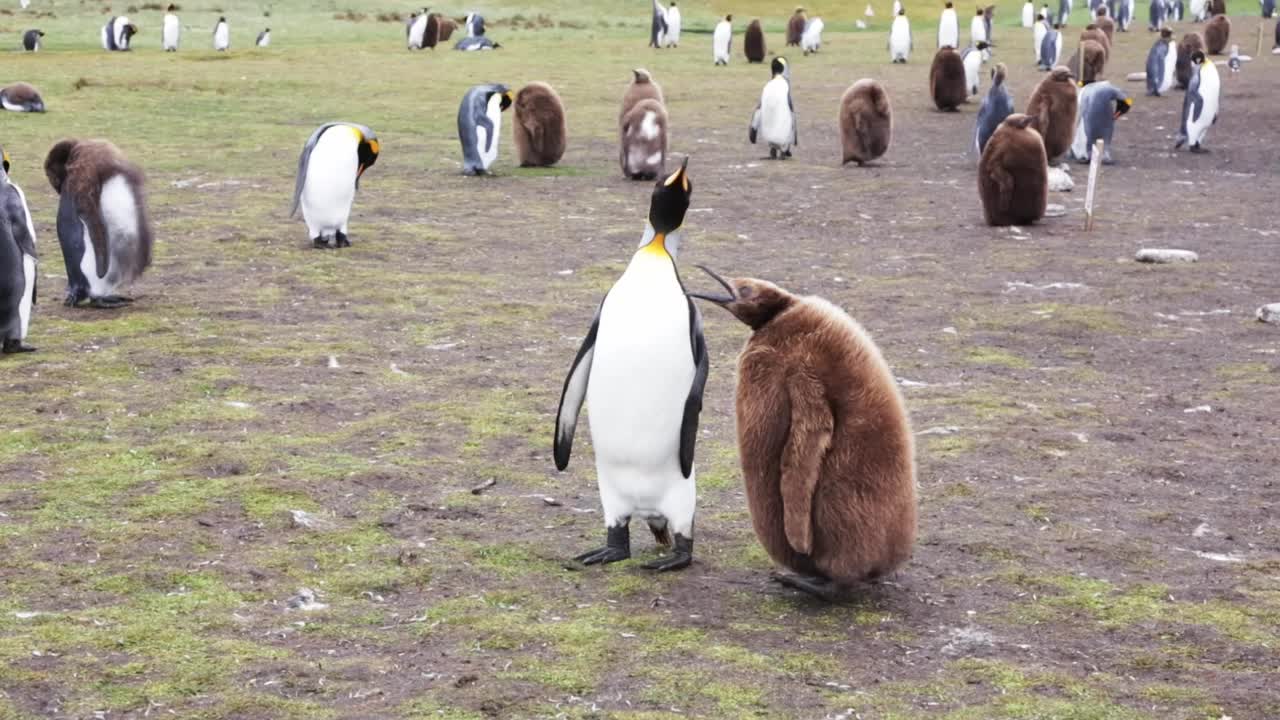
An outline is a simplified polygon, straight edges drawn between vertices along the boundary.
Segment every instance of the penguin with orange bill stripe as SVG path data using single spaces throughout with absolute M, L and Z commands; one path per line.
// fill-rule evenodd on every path
M 644 236 L 627 269 L 605 296 L 564 383 L 554 434 L 554 457 L 558 470 L 567 468 L 580 409 L 585 399 L 590 409 L 589 418 L 607 538 L 605 546 L 576 556 L 575 562 L 588 566 L 624 560 L 631 556 L 629 521 L 643 517 L 660 545 L 671 546 L 672 552 L 645 565 L 646 570 L 667 571 L 685 568 L 692 562 L 694 516 L 696 501 L 694 450 L 709 362 L 699 310 L 686 295 L 676 267 L 682 222 L 689 206 L 692 186 L 687 172 L 687 157 L 679 169 L 655 185 Z
M 337 248 L 351 246 L 347 235 L 349 215 L 361 175 L 376 162 L 380 149 L 377 137 L 370 128 L 355 123 L 331 122 L 321 126 L 310 136 L 300 156 L 291 217 L 301 208 L 314 248 L 329 248 L 331 239 Z

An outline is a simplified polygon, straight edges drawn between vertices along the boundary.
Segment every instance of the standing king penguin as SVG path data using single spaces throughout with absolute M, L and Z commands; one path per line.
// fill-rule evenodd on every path
M 629 523 L 633 517 L 644 517 L 659 544 L 673 546 L 671 554 L 646 564 L 644 568 L 660 571 L 678 570 L 691 564 L 696 496 L 694 454 L 699 416 L 709 365 L 700 312 L 686 295 L 676 267 L 681 225 L 689 205 L 692 185 L 687 175 L 687 157 L 680 168 L 655 186 L 641 246 L 622 275 L 605 296 L 565 380 L 558 410 L 553 447 L 556 466 L 562 472 L 569 463 L 577 420 L 584 399 L 587 403 L 607 539 L 605 547 L 576 556 L 575 561 L 589 566 L 628 559 L 631 554 Z
M 38 52 L 41 48 L 42 43 L 41 38 L 46 34 L 38 29 L 32 29 L 25 32 L 23 38 L 23 46 L 25 51 L 30 52 Z
M 728 14 L 716 25 L 713 35 L 713 61 L 716 66 L 728 65 L 731 54 L 732 28 L 732 15 Z
M 218 22 L 215 26 L 213 33 L 213 46 L 215 50 L 220 52 L 228 50 L 230 45 L 229 27 L 225 17 L 220 17 Z
M 1030 29 L 1035 21 L 1036 17 L 1036 12 L 1033 0 L 1026 0 L 1021 11 L 1021 23 L 1022 27 Z
M 415 50 L 424 48 L 426 27 L 429 17 L 429 8 L 423 8 L 421 13 L 411 15 L 406 25 L 406 46 L 408 50 Z
M 1184 99 L 1181 125 L 1176 144 L 1175 149 L 1187 144 L 1192 153 L 1202 153 L 1209 152 L 1202 147 L 1202 142 L 1211 126 L 1216 123 L 1219 107 L 1220 78 L 1215 64 L 1200 51 L 1195 51 L 1191 57 L 1192 73 Z
M 672 0 L 666 12 L 667 30 L 665 39 L 666 47 L 678 47 L 682 26 L 682 20 L 680 11 L 675 0 Z
M 347 234 L 350 212 L 361 175 L 376 162 L 380 149 L 377 137 L 370 128 L 353 123 L 331 122 L 321 126 L 309 137 L 300 155 L 294 196 L 290 216 L 295 216 L 300 207 L 314 248 L 328 249 L 332 238 L 335 248 L 350 247 Z
M 1172 30 L 1166 27 L 1160 29 L 1160 37 L 1153 45 L 1148 55 L 1146 66 L 1146 78 L 1147 94 L 1151 96 L 1160 96 L 1170 91 L 1174 87 L 1176 79 L 1177 48 L 1172 38 Z
M 1038 67 L 1042 70 L 1049 71 L 1056 67 L 1060 59 L 1062 48 L 1062 35 L 1060 31 L 1061 26 L 1056 23 L 1051 27 L 1047 29 L 1041 41 Z
M 906 63 L 913 46 L 913 39 L 908 18 L 905 14 L 905 9 L 901 9 L 893 21 L 890 34 L 888 45 L 892 63 Z
M 770 158 L 791 158 L 791 147 L 798 145 L 796 117 L 790 91 L 790 71 L 785 57 L 776 57 L 771 64 L 772 79 L 763 88 L 760 102 L 754 112 L 749 131 L 749 140 L 754 145 L 760 138 L 770 146 Z
M 511 106 L 512 98 L 507 86 L 500 84 L 484 84 L 474 86 L 465 94 L 458 111 L 457 120 L 458 133 L 463 152 L 463 174 L 468 175 L 487 175 L 490 167 L 497 157 L 501 122 L 501 113 Z
M 938 48 L 949 47 L 958 50 L 958 18 L 952 2 L 948 0 L 941 14 L 938 31 Z
M 984 41 L 979 41 L 976 47 L 972 46 L 965 48 L 961 53 L 961 59 L 964 67 L 966 91 L 968 96 L 973 96 L 979 94 L 980 86 L 981 70 L 984 59 L 984 53 L 989 45 Z
M 1050 28 L 1048 23 L 1046 14 L 1041 13 L 1037 18 L 1033 28 L 1033 40 L 1032 47 L 1034 56 L 1038 67 L 1041 67 L 1041 46 L 1044 38 Z
M 666 40 L 668 31 L 667 14 L 666 10 L 662 5 L 660 0 L 653 0 L 653 5 L 649 46 L 655 48 L 663 48 L 667 46 Z
M 90 307 L 112 308 L 131 303 L 132 299 L 120 295 L 119 291 L 142 274 L 151 262 L 153 236 L 143 192 L 143 172 L 108 141 L 67 139 L 54 144 L 46 157 L 45 172 L 53 188 L 60 196 L 57 220 L 57 232 L 68 276 L 65 305 L 74 307 L 87 300 Z
M 807 56 L 812 53 L 816 53 L 820 50 L 821 44 L 821 35 L 825 27 L 824 21 L 820 17 L 816 17 L 809 20 L 806 24 L 801 40 L 801 46 L 803 54 Z
M 1014 112 L 1013 98 L 1005 83 L 1008 68 L 1002 63 L 997 63 L 992 72 L 992 84 L 981 104 L 977 115 L 974 148 L 980 158 L 989 139 L 1003 121 Z
M 258 34 L 256 41 L 256 47 L 263 48 L 269 47 L 271 38 L 271 32 L 270 28 L 266 28 Z
M 162 28 L 162 47 L 165 52 L 175 52 L 179 49 L 181 30 L 180 20 L 176 14 L 176 6 L 173 4 L 169 4 L 166 13 L 163 17 Z
M 3 158 L 3 170 L 0 174 L 0 342 L 0 351 L 6 354 L 35 351 L 33 347 L 26 345 L 24 341 L 28 333 L 32 309 L 36 299 L 37 263 L 35 246 L 36 236 L 24 193 L 9 177 L 10 159 L 7 153 L 0 148 L 0 154 Z

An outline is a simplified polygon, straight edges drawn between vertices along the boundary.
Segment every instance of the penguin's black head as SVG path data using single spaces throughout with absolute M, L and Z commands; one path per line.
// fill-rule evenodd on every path
M 380 144 L 376 135 L 369 127 L 352 126 L 359 139 L 357 152 L 358 158 L 358 166 L 356 180 L 357 186 L 362 173 L 375 164 L 380 152 Z
M 727 280 L 705 266 L 696 266 L 712 277 L 726 292 L 725 296 L 697 293 L 686 293 L 690 297 L 706 300 L 721 306 L 754 330 L 759 330 L 797 301 L 795 296 L 770 282 L 753 278 L 736 278 Z
M 730 22 L 732 22 L 733 17 L 732 14 L 727 14 L 725 17 L 725 21 Z
M 905 8 L 900 8 L 898 15 L 901 16 L 905 16 Z
M 990 45 L 984 41 L 979 41 L 976 46 L 976 49 L 980 51 L 987 49 Z
M 3 168 L 6 173 L 10 170 L 10 158 L 6 151 L 0 148 L 0 156 L 2 156 L 2 160 Z
M 225 16 L 220 16 L 218 23 L 224 23 L 227 21 L 226 20 Z
M 1116 118 L 1118 118 L 1125 114 L 1133 107 L 1133 99 L 1127 97 L 1122 100 L 1118 101 L 1114 116 Z
M 176 5 L 171 3 L 172 4 L 169 4 L 167 8 L 167 12 L 173 12 L 177 10 Z
M 1196 50 L 1198 51 L 1193 52 L 1190 58 L 1191 63 L 1194 65 L 1199 65 L 1203 64 L 1207 60 L 1205 55 L 1202 51 Z
M 953 8 L 953 3 L 949 1 L 945 3 L 945 8 L 949 9 Z
M 497 86 L 501 89 L 496 92 L 500 92 L 501 97 L 500 102 L 500 111 L 505 111 L 513 104 L 512 96 L 509 90 L 504 86 Z
M 124 38 L 128 39 L 137 34 L 138 30 L 137 26 L 131 23 L 126 25 L 123 29 Z
M 1172 38 L 1172 30 L 1166 27 L 1161 29 L 1160 34 L 1162 39 L 1166 40 Z
M 783 57 L 779 56 L 774 58 L 771 64 L 771 71 L 773 76 L 783 75 L 787 69 L 787 60 Z
M 648 219 L 656 234 L 665 235 L 672 233 L 680 228 L 690 203 L 692 184 L 687 173 L 688 156 L 686 156 L 680 168 L 663 180 L 657 182 L 651 197 L 651 204 Z

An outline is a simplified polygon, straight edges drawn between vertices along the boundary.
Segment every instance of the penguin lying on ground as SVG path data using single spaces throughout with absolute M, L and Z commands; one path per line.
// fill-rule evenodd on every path
M 130 303 L 132 299 L 119 295 L 120 290 L 141 275 L 151 262 L 153 236 L 144 196 L 142 171 L 126 159 L 119 149 L 107 141 L 66 139 L 51 147 L 45 162 L 45 174 L 60 198 L 57 220 L 57 230 L 68 277 L 65 305 L 74 306 L 87 300 L 90 307 L 111 308 Z
M 736 404 L 738 445 L 748 505 L 757 536 L 773 561 L 797 574 L 773 576 L 780 583 L 831 601 L 852 584 L 889 574 L 910 558 L 915 538 L 917 509 L 913 435 L 902 395 L 886 361 L 866 331 L 845 312 L 822 298 L 797 296 L 766 281 L 741 277 L 728 282 L 708 269 L 702 268 L 725 289 L 725 296 L 695 293 L 689 295 L 720 305 L 753 330 L 738 360 Z
M 553 165 L 561 159 L 566 149 L 567 133 L 564 107 L 560 97 L 550 85 L 540 82 L 532 82 L 517 92 L 514 101 L 513 137 L 521 167 L 545 167 Z
M 749 63 L 762 63 L 766 53 L 766 42 L 759 19 L 753 19 L 747 27 L 744 36 L 744 55 Z
M 162 21 L 162 49 L 166 52 L 176 52 L 179 48 L 181 32 L 181 26 L 180 21 L 176 13 L 176 5 L 170 4 L 167 9 Z
M 112 17 L 102 29 L 101 34 L 102 47 L 109 51 L 129 51 L 131 39 L 139 29 L 129 21 L 127 17 Z
M 1178 89 L 1187 89 L 1193 70 L 1192 57 L 1195 52 L 1204 52 L 1204 41 L 1199 33 L 1186 33 L 1178 44 L 1175 71 L 1177 85 Z
M 954 112 L 966 99 L 967 95 L 965 66 L 959 53 L 949 47 L 943 47 L 938 50 L 932 63 L 930 71 L 930 85 L 931 97 L 938 109 L 945 112 Z
M 1168 28 L 1161 28 L 1159 39 L 1154 43 L 1148 55 L 1146 66 L 1146 78 L 1147 94 L 1153 96 L 1159 96 L 1171 91 L 1175 83 L 1175 74 L 1178 55 L 1176 45 L 1172 38 L 1172 31 Z
M 1052 161 L 1067 151 L 1073 140 L 1078 101 L 1076 85 L 1068 68 L 1058 66 L 1042 79 L 1033 92 L 1027 106 L 1026 115 L 1036 118 L 1035 129 L 1041 134 L 1048 159 Z
M 776 56 L 771 65 L 772 78 L 762 89 L 761 99 L 754 112 L 749 130 L 749 141 L 755 145 L 760 138 L 770 146 L 770 159 L 791 158 L 791 148 L 798 145 L 798 132 L 795 112 L 790 91 L 790 73 L 786 58 Z
M 574 561 L 586 565 L 612 563 L 631 556 L 629 522 L 633 517 L 644 518 L 660 545 L 672 546 L 672 553 L 644 565 L 647 570 L 668 571 L 687 567 L 692 559 L 696 494 L 694 457 L 699 417 L 709 365 L 700 312 L 684 292 L 676 267 L 681 228 L 692 193 L 686 160 L 676 172 L 655 184 L 644 235 L 628 267 L 603 300 L 565 380 L 557 414 L 553 451 L 557 469 L 563 471 L 569 463 L 580 407 L 587 402 L 607 539 L 605 547 L 578 555 Z
M 463 148 L 463 175 L 483 175 L 489 173 L 489 169 L 497 157 L 500 133 L 501 113 L 511 106 L 512 98 L 507 86 L 500 84 L 482 84 L 471 87 L 462 99 L 457 116 L 458 135 Z
M 32 52 L 38 52 L 41 48 L 41 39 L 46 34 L 38 29 L 32 29 L 25 32 L 23 38 L 23 46 L 25 51 Z
M 978 169 L 978 188 L 987 224 L 993 226 L 1022 225 L 1031 224 L 1043 217 L 1047 204 L 1048 178 L 1047 156 L 1041 134 L 1034 129 L 1037 119 L 1028 115 L 1014 114 L 1008 117 L 991 136 L 983 152 Z
M 715 65 L 728 65 L 731 54 L 732 28 L 732 15 L 728 14 L 716 25 L 713 35 L 713 60 Z
M 458 51 L 482 51 L 502 48 L 501 44 L 493 41 L 486 37 L 482 36 L 463 37 L 455 44 L 454 49 Z
M 906 63 L 913 46 L 913 38 L 910 27 L 909 21 L 903 8 L 893 20 L 888 43 L 888 47 L 891 57 L 891 63 Z
M 1006 85 L 1007 67 L 1002 63 L 998 63 L 992 72 L 992 84 L 981 104 L 977 115 L 974 148 L 979 157 L 985 148 L 987 141 L 1003 121 L 1014 112 L 1013 98 Z
M 32 86 L 24 82 L 17 82 L 0 90 L 0 106 L 5 110 L 15 112 L 30 112 L 41 113 L 45 112 L 45 105 L 38 91 Z
M 36 235 L 24 193 L 9 177 L 10 157 L 1 149 L 3 170 L 0 174 L 0 342 L 0 352 L 7 354 L 35 351 L 24 342 L 28 334 L 32 310 L 36 297 L 37 274 Z
M 892 133 L 892 113 L 888 94 L 881 84 L 871 79 L 861 79 L 848 88 L 841 99 L 839 117 L 842 148 L 842 165 L 852 161 L 861 166 L 884 155 L 890 145 Z
M 331 238 L 336 248 L 350 247 L 347 234 L 350 211 L 362 174 L 377 161 L 380 150 L 378 139 L 370 128 L 355 123 L 331 122 L 323 125 L 313 132 L 305 144 L 299 159 L 295 190 L 290 216 L 295 216 L 300 207 L 314 248 L 329 248 Z
M 1211 126 L 1216 123 L 1219 107 L 1220 78 L 1215 64 L 1205 56 L 1203 52 L 1197 50 L 1191 57 L 1192 73 L 1185 96 L 1181 117 L 1181 124 L 1175 149 L 1187 144 L 1192 153 L 1204 153 L 1209 152 L 1202 147 L 1202 142 Z
M 1094 144 L 1097 139 L 1104 140 L 1103 163 L 1109 165 L 1114 163 L 1111 151 L 1116 120 L 1132 108 L 1133 102 L 1123 91 L 1105 80 L 1085 86 L 1079 93 L 1078 100 L 1079 111 L 1074 139 L 1069 155 L 1078 162 L 1089 163 Z

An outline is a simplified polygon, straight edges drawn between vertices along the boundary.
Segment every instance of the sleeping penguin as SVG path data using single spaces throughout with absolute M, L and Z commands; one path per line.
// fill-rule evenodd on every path
M 460 51 L 479 51 L 496 49 L 501 47 L 501 45 L 483 36 L 471 36 L 462 38 L 455 44 L 454 49 Z
M 1078 114 L 1074 140 L 1069 152 L 1072 158 L 1081 163 L 1089 163 L 1094 143 L 1099 139 L 1104 140 L 1103 163 L 1109 165 L 1114 163 L 1111 152 L 1115 121 L 1131 109 L 1134 102 L 1123 91 L 1106 81 L 1088 84 L 1080 90 L 1078 96 Z
M 299 160 L 291 217 L 301 208 L 314 248 L 328 248 L 331 237 L 336 248 L 351 246 L 347 234 L 350 211 L 361 175 L 377 161 L 380 145 L 375 133 L 367 126 L 344 122 L 329 122 L 314 131 L 305 144 Z
M 32 112 L 41 113 L 45 112 L 45 105 L 38 91 L 32 86 L 24 82 L 19 82 L 0 89 L 0 106 L 5 110 L 13 112 Z
M 87 301 L 90 307 L 113 308 L 132 302 L 131 298 L 120 296 L 119 291 L 142 274 L 151 262 L 153 236 L 143 193 L 143 172 L 108 141 L 67 139 L 54 144 L 45 161 L 46 176 L 60 197 L 57 219 L 57 230 L 68 277 L 65 305 L 75 306 Z
M 138 28 L 130 22 L 127 17 L 111 17 L 101 31 L 101 42 L 104 49 L 110 51 L 129 51 L 131 39 L 137 32 Z
M 491 166 L 497 158 L 501 119 L 501 113 L 511 106 L 512 98 L 507 86 L 500 84 L 481 84 L 473 87 L 465 94 L 460 106 L 457 118 L 458 132 L 463 152 L 463 174 L 468 175 L 487 175 Z
M 35 351 L 34 347 L 26 345 L 24 341 L 28 333 L 32 308 L 36 298 L 37 264 L 34 227 L 23 192 L 9 177 L 10 157 L 0 148 L 0 154 L 3 158 L 3 170 L 0 174 L 0 341 L 0 351 L 7 354 Z

